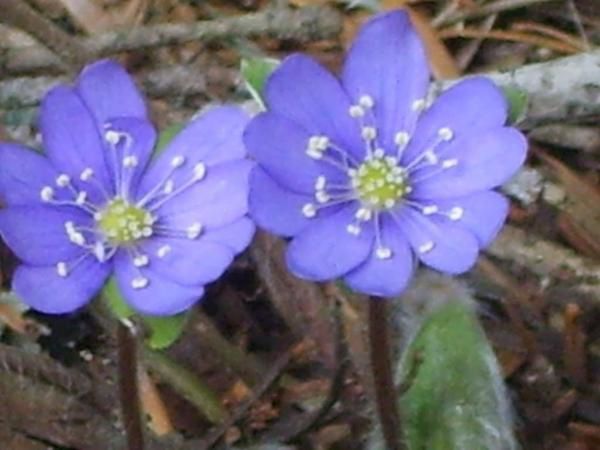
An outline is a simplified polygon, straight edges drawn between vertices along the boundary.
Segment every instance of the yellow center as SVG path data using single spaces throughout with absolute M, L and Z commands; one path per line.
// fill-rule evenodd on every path
M 127 244 L 152 235 L 152 225 L 154 220 L 151 214 L 142 208 L 134 206 L 122 199 L 114 199 L 101 211 L 97 219 L 97 224 L 101 230 L 111 242 L 118 245 Z
M 392 208 L 410 191 L 410 187 L 408 186 L 406 172 L 402 168 L 398 166 L 396 158 L 387 156 L 368 159 L 351 175 L 352 184 L 361 201 L 366 204 L 375 209 Z

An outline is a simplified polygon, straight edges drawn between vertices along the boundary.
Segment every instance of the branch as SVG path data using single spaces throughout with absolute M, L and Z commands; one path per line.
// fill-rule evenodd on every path
M 190 23 L 170 24 L 171 23 L 137 27 L 128 31 L 112 31 L 99 34 L 80 40 L 81 46 L 88 61 L 124 51 L 138 50 L 156 47 L 182 44 L 192 41 L 210 42 L 218 40 L 222 42 L 232 38 L 264 36 L 282 39 L 292 39 L 300 41 L 309 41 L 336 36 L 341 30 L 341 19 L 339 13 L 330 8 L 318 7 L 306 7 L 296 10 L 281 8 L 272 8 L 261 12 L 235 17 Z M 0 73 L 13 74 L 37 71 L 62 71 L 63 67 L 56 55 L 41 46 L 32 46 L 25 48 L 3 50 L 4 54 L 0 53 Z

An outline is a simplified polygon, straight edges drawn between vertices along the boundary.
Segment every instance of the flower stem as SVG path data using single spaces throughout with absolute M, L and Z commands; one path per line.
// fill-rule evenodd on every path
M 120 321 L 117 328 L 118 353 L 119 393 L 121 406 L 122 418 L 127 439 L 128 450 L 144 450 L 144 435 L 141 417 L 137 370 L 138 371 L 137 363 L 138 359 L 137 350 L 137 341 L 130 328 Z
M 387 300 L 373 296 L 369 300 L 369 318 L 368 322 L 369 336 L 369 347 L 372 376 L 374 388 L 376 407 L 384 438 L 388 450 L 403 450 L 404 446 L 401 440 L 401 421 L 396 405 L 396 392 L 393 380 L 391 357 L 392 353 L 390 345 L 388 321 L 386 312 Z

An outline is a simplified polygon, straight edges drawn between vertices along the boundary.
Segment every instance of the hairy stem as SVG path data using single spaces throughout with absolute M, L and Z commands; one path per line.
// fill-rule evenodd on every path
M 123 423 L 127 439 L 128 450 L 144 450 L 144 438 L 139 395 L 137 369 L 137 342 L 135 337 L 127 326 L 120 322 L 117 329 L 118 353 L 119 391 Z
M 369 350 L 376 405 L 377 411 L 383 434 L 388 450 L 403 450 L 400 416 L 396 406 L 396 393 L 393 378 L 391 359 L 392 353 L 389 338 L 389 330 L 386 310 L 387 304 L 386 300 L 378 297 L 370 297 L 369 302 L 369 317 L 368 321 L 369 339 Z

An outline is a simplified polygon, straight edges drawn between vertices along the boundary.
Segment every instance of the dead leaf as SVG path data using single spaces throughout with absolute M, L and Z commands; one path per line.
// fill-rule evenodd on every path
M 88 34 L 93 34 L 127 26 L 137 25 L 142 22 L 148 7 L 148 0 L 130 0 L 117 7 L 106 9 L 102 8 L 95 0 L 59 0 L 77 24 Z

